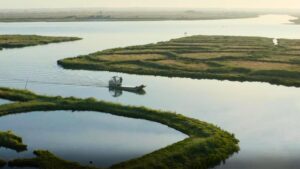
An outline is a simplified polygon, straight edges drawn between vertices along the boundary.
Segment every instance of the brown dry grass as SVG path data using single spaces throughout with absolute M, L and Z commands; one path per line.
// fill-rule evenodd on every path
M 237 53 L 233 52 L 203 52 L 201 53 L 185 53 L 180 55 L 184 58 L 199 59 L 209 59 L 222 57 L 226 56 L 237 57 L 243 57 L 248 55 L 244 53 L 235 52 Z
M 245 68 L 253 70 L 287 70 L 292 71 L 290 70 L 296 71 L 300 71 L 300 66 L 296 65 L 294 65 L 283 63 L 274 63 L 266 62 L 248 61 L 225 61 L 227 62 L 223 62 L 223 64 L 230 67 L 234 67 Z
M 93 58 L 96 59 L 104 61 L 126 61 L 141 60 L 158 59 L 164 59 L 165 57 L 165 56 L 157 54 L 140 54 L 128 55 L 115 54 L 111 55 L 100 55 Z

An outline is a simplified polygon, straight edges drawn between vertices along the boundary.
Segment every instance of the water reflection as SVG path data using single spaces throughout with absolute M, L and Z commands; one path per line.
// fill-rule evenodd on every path
M 125 91 L 121 89 L 112 88 L 108 88 L 111 95 L 111 96 L 115 97 L 119 97 L 122 96 L 123 92 L 126 92 L 133 93 L 137 95 L 145 95 L 146 93 L 146 91 L 144 89 L 135 91 Z
M 122 95 L 123 91 L 121 90 L 109 88 L 109 90 L 110 94 L 114 97 L 120 97 Z
M 23 138 L 23 142 L 28 145 L 28 151 L 20 153 L 11 150 L 0 148 L 0 157 L 9 160 L 17 158 L 28 158 L 33 157 L 32 150 L 49 150 L 58 156 L 71 161 L 77 161 L 85 165 L 91 165 L 89 161 L 93 161 L 93 165 L 101 167 L 107 167 L 113 164 L 141 156 L 159 149 L 179 141 L 187 137 L 187 136 L 169 127 L 153 122 L 116 116 L 95 112 L 80 112 L 57 111 L 53 112 L 37 112 L 5 116 L 0 118 L 0 130 L 13 130 L 15 133 Z

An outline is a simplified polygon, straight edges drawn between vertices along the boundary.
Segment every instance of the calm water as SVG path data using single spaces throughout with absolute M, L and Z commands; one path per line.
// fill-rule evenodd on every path
M 153 22 L 95 22 L 53 23 L 0 23 L 0 33 L 38 34 L 47 35 L 67 35 L 83 37 L 82 41 L 64 43 L 18 49 L 0 51 L 0 82 L 1 86 L 24 88 L 25 84 L 7 79 L 26 79 L 44 81 L 84 84 L 97 84 L 101 85 L 108 81 L 112 75 L 122 75 L 125 80 L 125 84 L 132 85 L 145 84 L 147 94 L 142 96 L 124 92 L 122 96 L 116 98 L 111 96 L 107 88 L 74 86 L 29 84 L 28 89 L 44 94 L 83 97 L 95 97 L 100 99 L 134 105 L 143 105 L 152 108 L 175 111 L 179 113 L 215 124 L 235 134 L 240 141 L 241 151 L 228 160 L 225 165 L 217 168 L 253 168 L 257 169 L 276 168 L 294 168 L 300 165 L 300 136 L 297 130 L 300 126 L 298 122 L 300 107 L 300 88 L 277 86 L 264 83 L 246 83 L 211 80 L 196 80 L 181 78 L 171 78 L 148 76 L 141 76 L 107 72 L 80 71 L 64 70 L 56 65 L 56 61 L 63 58 L 86 54 L 99 50 L 116 47 L 149 43 L 180 37 L 186 32 L 190 35 L 196 34 L 213 35 L 232 35 L 263 36 L 273 38 L 300 38 L 300 26 L 290 24 L 289 20 L 294 17 L 282 15 L 267 15 L 252 19 L 239 19 L 212 21 L 175 21 Z
M 97 166 L 107 167 L 113 164 L 141 156 L 145 154 L 166 146 L 186 137 L 177 131 L 162 125 L 144 120 L 139 120 L 115 116 L 107 114 L 94 112 L 78 112 L 56 111 L 54 112 L 37 112 L 15 115 L 11 115 L 0 118 L 0 126 L 1 130 L 12 130 L 23 138 L 24 143 L 28 144 L 28 151 L 21 153 L 16 153 L 15 151 L 4 149 L 0 149 L 1 158 L 9 160 L 18 157 L 33 157 L 32 152 L 37 149 L 48 150 L 65 159 L 79 162 L 87 166 L 91 160 Z
M 2 99 L 0 99 L 0 105 L 10 103 L 10 101 Z

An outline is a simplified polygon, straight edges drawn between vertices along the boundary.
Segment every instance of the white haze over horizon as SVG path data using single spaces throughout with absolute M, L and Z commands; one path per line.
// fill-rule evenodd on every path
M 260 9 L 264 8 L 277 9 L 283 9 L 281 8 L 290 9 L 300 9 L 300 0 L 255 0 L 257 1 L 249 0 L 0 0 L 0 9 L 22 9 L 45 8 L 130 8 L 135 7 L 158 8 L 226 8 L 230 9 L 235 8 L 245 8 Z

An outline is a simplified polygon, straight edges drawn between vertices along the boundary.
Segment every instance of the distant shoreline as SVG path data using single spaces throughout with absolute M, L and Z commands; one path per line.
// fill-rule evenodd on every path
M 223 18 L 198 18 L 200 19 L 194 18 L 196 19 L 188 18 L 180 18 L 176 19 L 166 18 L 161 19 L 155 18 L 143 18 L 135 19 L 131 18 L 125 19 L 117 19 L 119 18 L 113 19 L 77 19 L 73 20 L 63 19 L 0 19 L 0 22 L 5 23 L 24 22 L 120 22 L 125 21 L 123 22 L 132 21 L 142 21 L 140 22 L 147 21 L 145 22 L 150 21 L 192 21 L 211 20 L 215 20 L 234 19 L 240 19 L 255 18 L 259 16 L 259 15 L 255 16 L 243 17 Z
M 261 16 L 259 15 L 277 14 L 281 15 L 284 14 L 294 16 L 299 18 L 291 21 L 296 24 L 300 24 L 300 13 L 296 11 L 276 10 L 246 10 L 211 9 L 182 9 L 178 10 L 164 9 L 126 9 L 96 9 L 53 9 L 49 10 L 43 9 L 37 10 L 0 10 L 0 22 L 6 23 L 13 22 L 110 22 L 119 21 L 117 22 L 126 21 L 188 21 L 211 20 L 238 19 L 253 18 Z
M 180 11 L 112 11 L 94 10 L 90 11 L 86 10 L 79 11 L 57 11 L 59 12 L 51 11 L 18 11 L 12 12 L 4 11 L 0 12 L 0 22 L 91 22 L 122 21 L 165 21 L 202 20 L 209 20 L 230 19 L 253 18 L 266 13 L 258 12 L 234 11 L 205 11 L 207 10 L 199 11 L 190 10 Z
M 260 16 L 260 14 L 254 14 L 256 15 L 247 16 L 227 17 L 221 17 L 193 18 L 113 18 L 105 19 L 85 18 L 70 18 L 72 19 L 66 18 L 0 18 L 0 23 L 8 23 L 37 22 L 88 22 L 141 22 L 162 21 L 193 21 L 216 20 L 237 19 L 244 19 L 255 18 Z M 300 17 L 298 16 L 294 16 L 298 18 L 297 19 L 289 20 L 294 24 L 300 24 Z

